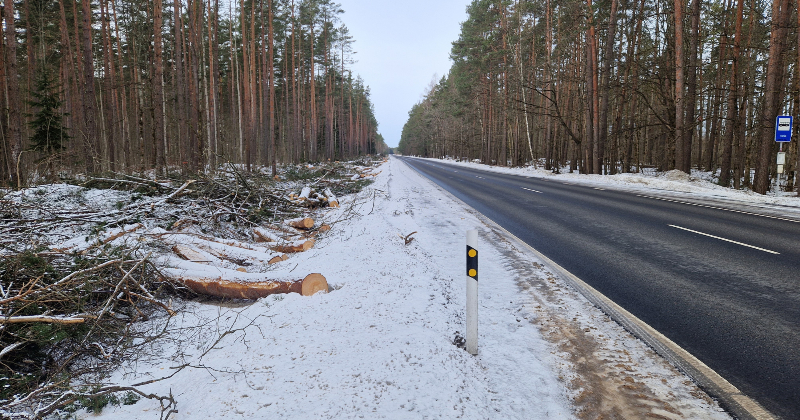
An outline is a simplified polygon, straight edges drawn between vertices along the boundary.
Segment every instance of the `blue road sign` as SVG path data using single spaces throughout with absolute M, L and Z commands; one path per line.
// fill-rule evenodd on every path
M 793 116 L 778 116 L 776 119 L 775 142 L 790 142 L 792 136 Z

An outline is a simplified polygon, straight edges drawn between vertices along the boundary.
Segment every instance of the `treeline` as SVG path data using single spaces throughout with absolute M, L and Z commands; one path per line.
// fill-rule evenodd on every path
M 644 168 L 719 171 L 719 184 L 766 193 L 776 175 L 775 116 L 800 114 L 800 17 L 792 0 L 599 0 L 539 0 L 535 1 L 473 0 L 451 53 L 453 65 L 448 75 L 431 87 L 425 98 L 410 111 L 398 151 L 408 154 L 464 157 L 498 165 L 520 165 L 534 160 L 555 171 L 564 168 L 597 174 L 637 171 Z M 785 187 L 790 190 L 798 184 L 794 177 L 800 164 L 796 117 L 794 141 L 783 148 L 787 153 Z
M 219 0 L 94 0 L 4 0 L 0 73 L 0 133 L 0 175 L 4 184 L 21 185 L 27 174 L 71 170 L 85 172 L 181 169 L 190 173 L 216 168 L 223 162 L 274 166 L 278 162 L 331 160 L 384 151 L 386 147 L 378 130 L 367 85 L 351 73 L 353 39 L 339 17 L 343 10 L 331 0 L 245 0 L 220 4 Z

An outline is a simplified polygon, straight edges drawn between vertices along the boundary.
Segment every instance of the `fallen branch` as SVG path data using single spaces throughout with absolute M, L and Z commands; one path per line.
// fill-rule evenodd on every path
M 18 300 L 31 294 L 37 293 L 49 290 L 55 290 L 63 284 L 78 276 L 99 270 L 108 266 L 120 263 L 129 262 L 133 262 L 120 259 L 116 260 L 112 260 L 87 269 L 76 271 L 71 273 L 55 283 L 35 290 L 31 290 L 16 296 L 6 299 L 0 300 L 0 305 L 6 304 L 12 301 Z
M 176 401 L 172 395 L 166 396 L 159 396 L 155 394 L 147 394 L 133 387 L 123 386 L 104 386 L 90 393 L 81 393 L 70 391 L 63 394 L 49 405 L 37 409 L 30 418 L 43 418 L 51 414 L 57 410 L 75 402 L 81 399 L 86 399 L 90 400 L 102 396 L 114 393 L 127 391 L 135 393 L 144 398 L 158 400 L 161 406 L 162 411 L 161 420 L 167 420 L 171 414 L 179 413 L 176 409 Z
M 397 235 L 402 238 L 405 242 L 405 245 L 408 245 L 415 239 L 411 237 L 411 236 L 418 232 L 416 231 L 413 232 L 405 236 L 403 236 L 400 234 Z
M 159 204 L 168 201 L 174 198 L 184 191 L 188 186 L 197 181 L 195 180 L 187 180 L 179 189 L 175 191 L 171 194 L 156 204 Z
M 162 307 L 169 315 L 171 317 L 176 315 L 178 313 L 166 305 L 158 301 L 151 297 L 146 296 L 133 292 L 128 292 L 129 295 L 142 299 Z
M 71 324 L 84 323 L 86 319 L 82 318 L 63 316 L 52 316 L 36 315 L 34 316 L 16 316 L 0 318 L 0 324 L 25 323 L 37 322 L 61 324 Z
M 25 343 L 21 342 L 18 342 L 7 346 L 0 350 L 0 360 L 4 356 L 23 344 Z
M 149 258 L 152 253 L 152 251 L 143 259 L 138 261 L 122 278 L 118 283 L 114 291 L 107 301 L 102 309 L 98 315 L 98 319 L 102 317 L 107 311 L 112 301 L 117 298 L 120 291 L 122 285 L 130 275 L 134 271 Z

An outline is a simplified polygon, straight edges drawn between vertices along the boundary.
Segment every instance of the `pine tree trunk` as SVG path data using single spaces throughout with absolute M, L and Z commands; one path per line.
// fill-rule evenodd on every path
M 82 23 L 83 72 L 84 114 L 84 140 L 88 147 L 89 153 L 86 157 L 86 169 L 89 174 L 93 173 L 99 169 L 97 164 L 99 149 L 97 140 L 96 127 L 97 119 L 95 105 L 96 98 L 94 80 L 94 64 L 92 48 L 92 19 L 91 4 L 89 0 L 81 0 L 83 22 Z
M 6 24 L 5 31 L 5 76 L 10 83 L 6 83 L 7 109 L 7 141 L 10 158 L 11 185 L 15 188 L 20 188 L 24 182 L 24 168 L 20 164 L 22 149 L 21 126 L 21 104 L 19 86 L 15 81 L 19 81 L 19 75 L 17 69 L 16 46 L 17 48 L 16 31 L 14 16 L 14 0 L 5 0 L 4 16 Z
M 603 61 L 603 80 L 601 85 L 602 89 L 602 103 L 600 104 L 599 125 L 599 136 L 598 141 L 601 152 L 607 141 L 608 131 L 608 113 L 610 94 L 610 83 L 611 65 L 614 60 L 614 46 L 617 23 L 617 16 L 618 0 L 612 0 L 610 13 L 608 30 Z M 615 160 L 610 161 L 612 168 L 615 168 L 617 164 Z
M 756 167 L 753 191 L 765 195 L 769 188 L 770 178 L 770 172 L 775 144 L 774 139 L 775 121 L 781 101 L 781 91 L 784 68 L 783 58 L 785 51 L 786 30 L 791 10 L 789 10 L 790 0 L 773 0 L 772 19 L 769 54 L 764 92 L 764 101 L 761 115 L 760 132 L 756 146 L 758 151 L 756 159 Z
M 129 120 L 129 116 L 127 112 L 127 91 L 124 87 L 126 84 L 124 74 L 125 67 L 123 65 L 122 40 L 120 36 L 116 8 L 116 2 L 112 0 L 112 8 L 116 38 L 117 56 L 117 66 L 119 77 L 116 87 L 118 94 L 117 99 L 120 103 L 119 109 L 120 113 L 120 141 L 122 144 L 122 151 L 125 170 L 131 167 L 131 158 L 129 129 L 130 125 Z
M 114 65 L 111 54 L 112 54 L 111 37 L 109 23 L 108 5 L 107 0 L 100 0 L 101 14 L 101 33 L 103 44 L 104 75 L 103 79 L 105 90 L 105 107 L 108 113 L 101 122 L 104 132 L 103 136 L 105 141 L 106 157 L 111 171 L 116 171 L 116 144 L 117 140 L 116 132 L 117 110 L 115 99 L 116 93 L 116 89 L 114 83 L 116 77 Z
M 799 122 L 794 124 L 795 148 L 796 153 L 795 174 L 795 189 L 800 197 L 800 146 L 797 145 L 800 144 L 800 52 L 798 52 L 796 57 L 797 61 L 795 68 L 796 91 L 795 108 L 795 119 Z M 797 33 L 797 41 L 796 46 L 800 46 L 800 12 L 797 12 L 797 19 L 798 28 Z
M 599 168 L 599 162 L 597 156 L 599 147 L 594 136 L 594 120 L 593 99 L 595 96 L 594 88 L 593 61 L 593 41 L 594 31 L 591 0 L 587 0 L 589 25 L 589 29 L 586 33 L 585 42 L 585 83 L 586 87 L 585 110 L 585 134 L 584 159 L 585 161 L 583 173 L 597 173 L 597 168 Z
M 198 172 L 201 155 L 200 151 L 202 147 L 199 135 L 200 126 L 199 81 L 199 72 L 198 35 L 199 29 L 197 5 L 199 0 L 190 0 L 187 4 L 187 10 L 189 22 L 188 35 L 186 40 L 189 44 L 186 53 L 188 64 L 187 74 L 189 95 L 189 130 L 188 134 L 189 140 L 189 171 L 193 174 Z
M 685 91 L 684 68 L 685 64 L 683 36 L 683 6 L 684 0 L 674 0 L 674 27 L 675 33 L 674 37 L 675 65 L 675 132 L 674 136 L 675 142 L 675 167 L 680 170 L 688 173 L 690 169 L 685 166 L 686 159 L 685 158 L 684 134 L 685 126 L 684 122 L 685 101 L 684 97 Z
M 250 103 L 251 97 L 250 72 L 249 45 L 247 25 L 246 21 L 245 0 L 240 0 L 240 23 L 242 39 L 241 47 L 243 60 L 242 72 L 240 74 L 240 80 L 243 85 L 243 99 L 241 103 L 241 112 L 244 123 L 244 138 L 242 139 L 244 150 L 244 162 L 248 171 L 250 171 L 252 162 L 250 146 L 251 144 Z
M 175 84 L 174 88 L 174 92 L 176 100 L 176 107 L 175 111 L 177 123 L 177 134 L 176 143 L 179 149 L 177 156 L 179 160 L 179 165 L 182 171 L 186 170 L 185 164 L 188 164 L 188 149 L 187 145 L 188 139 L 188 131 L 186 128 L 186 90 L 183 32 L 182 9 L 181 0 L 174 0 L 174 9 L 173 13 L 174 29 L 174 61 L 175 65 L 173 79 Z
M 15 172 L 12 170 L 10 137 L 8 131 L 7 111 L 8 107 L 7 100 L 7 87 L 4 25 L 1 23 L 4 19 L 5 11 L 4 7 L 0 9 L 0 185 L 4 185 L 11 180 L 11 174 Z M 69 80 L 65 76 L 65 80 Z
M 310 34 L 310 47 L 311 51 L 310 56 L 310 111 L 311 115 L 310 144 L 310 158 L 313 162 L 318 160 L 317 152 L 318 142 L 318 124 L 316 98 L 315 73 L 314 34 L 314 16 L 311 17 Z
M 275 90 L 274 67 L 274 41 L 273 18 L 273 0 L 268 0 L 269 13 L 268 17 L 269 35 L 268 41 L 269 69 L 269 138 L 271 149 L 272 177 L 277 176 L 277 153 L 275 137 Z
M 248 138 L 249 142 L 248 151 L 248 160 L 247 162 L 248 170 L 251 170 L 251 166 L 254 162 L 254 156 L 257 156 L 257 147 L 256 143 L 257 133 L 256 119 L 257 113 L 257 92 L 258 92 L 256 80 L 257 71 L 256 60 L 257 51 L 256 46 L 255 23 L 255 3 L 253 0 L 250 5 L 250 36 L 248 37 L 249 45 L 249 58 L 250 60 L 249 71 L 246 76 L 249 78 L 250 92 L 248 116 L 248 129 L 249 133 Z
M 208 150 L 207 162 L 208 166 L 211 171 L 216 171 L 217 165 L 217 138 L 218 130 L 217 126 L 218 98 L 217 94 L 218 78 L 217 27 L 219 18 L 218 11 L 218 0 L 215 0 L 213 11 L 211 1 L 209 0 L 207 6 L 208 65 L 207 92 L 206 94 L 207 100 Z
M 153 93 L 153 98 L 154 106 L 162 107 L 163 101 L 163 68 L 162 45 L 162 35 L 163 19 L 162 0 L 154 0 L 154 22 L 153 26 L 154 40 L 154 49 L 153 68 L 154 72 Z M 164 175 L 166 166 L 164 146 L 164 126 L 165 122 L 163 112 L 155 112 L 153 124 L 155 159 L 156 172 Z
M 734 47 L 730 69 L 730 79 L 727 106 L 727 112 L 725 122 L 725 130 L 722 142 L 723 152 L 722 150 L 719 184 L 726 187 L 730 185 L 733 159 L 733 148 L 735 136 L 737 132 L 738 118 L 738 71 L 737 67 L 738 57 L 738 50 Z M 735 185 L 738 189 L 739 180 L 735 180 Z M 735 40 L 734 45 L 738 44 L 738 35 Z
M 684 160 L 682 164 L 688 174 L 691 170 L 692 162 L 693 141 L 696 131 L 697 123 L 695 119 L 697 104 L 697 82 L 700 27 L 700 0 L 692 0 L 691 9 L 691 32 L 689 52 L 689 73 L 687 77 L 687 81 L 688 97 L 686 101 L 685 118 L 685 129 L 683 134 Z

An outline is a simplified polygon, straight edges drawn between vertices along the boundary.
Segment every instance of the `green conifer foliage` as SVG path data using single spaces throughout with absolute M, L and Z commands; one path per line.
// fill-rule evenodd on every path
M 29 126 L 33 131 L 30 141 L 29 150 L 42 152 L 48 155 L 62 150 L 66 147 L 65 142 L 70 138 L 63 124 L 64 114 L 61 110 L 63 104 L 58 89 L 57 81 L 50 70 L 43 70 L 38 73 L 35 89 L 31 94 L 29 103 L 34 111 Z

